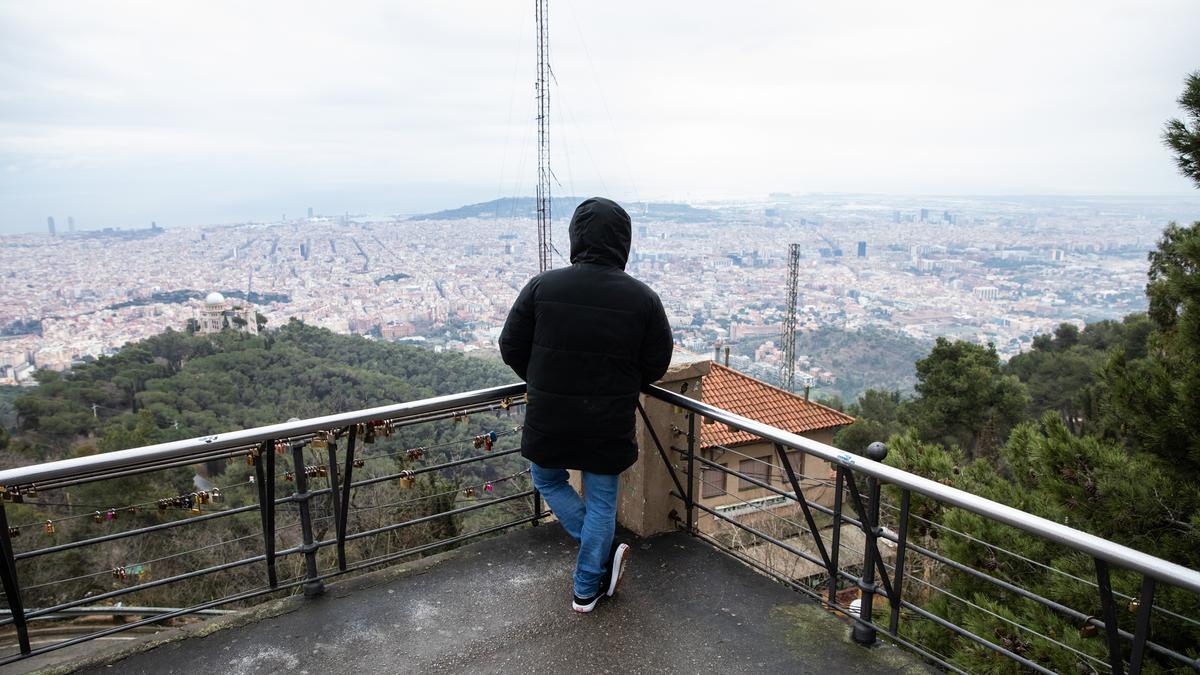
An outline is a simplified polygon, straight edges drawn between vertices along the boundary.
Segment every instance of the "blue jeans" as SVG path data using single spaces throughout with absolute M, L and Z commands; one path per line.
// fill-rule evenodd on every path
M 574 595 L 587 599 L 596 594 L 610 561 L 609 556 L 615 531 L 619 476 L 581 472 L 586 503 L 568 482 L 568 471 L 561 469 L 545 469 L 531 462 L 532 482 L 569 535 L 580 543 L 574 576 Z

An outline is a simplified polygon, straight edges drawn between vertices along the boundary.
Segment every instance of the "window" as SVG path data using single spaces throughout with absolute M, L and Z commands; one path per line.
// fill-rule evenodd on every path
M 726 486 L 727 474 L 719 469 L 706 465 L 702 467 L 701 476 L 701 498 L 708 498 L 719 497 L 726 493 Z
M 804 452 L 793 450 L 786 453 L 787 458 L 791 467 L 795 473 L 798 481 L 803 481 L 805 477 L 804 472 Z M 778 483 L 791 486 L 785 469 L 780 465 L 777 472 Z M 773 462 L 778 463 L 778 455 L 773 456 Z
M 767 463 L 768 458 L 761 459 L 750 459 L 742 460 L 739 464 L 739 471 L 746 475 L 759 480 L 765 483 L 769 483 L 771 474 L 771 465 Z M 743 491 L 757 488 L 759 486 L 745 480 L 739 479 L 739 491 Z

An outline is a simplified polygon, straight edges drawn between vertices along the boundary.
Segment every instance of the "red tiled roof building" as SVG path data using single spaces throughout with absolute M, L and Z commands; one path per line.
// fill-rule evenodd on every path
M 714 362 L 709 373 L 704 379 L 702 393 L 703 402 L 786 431 L 811 437 L 813 432 L 831 431 L 854 422 L 853 417 L 743 374 Z M 752 433 L 733 429 L 724 424 L 702 424 L 701 448 L 721 446 L 730 447 L 763 441 Z

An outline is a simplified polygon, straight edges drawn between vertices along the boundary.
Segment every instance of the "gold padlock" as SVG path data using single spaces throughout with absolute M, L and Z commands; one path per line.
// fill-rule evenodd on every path
M 46 520 L 44 528 L 46 534 L 55 534 L 55 526 L 52 520 Z
M 402 472 L 399 478 L 399 484 L 402 489 L 409 489 L 415 484 L 415 478 L 411 472 L 406 470 Z

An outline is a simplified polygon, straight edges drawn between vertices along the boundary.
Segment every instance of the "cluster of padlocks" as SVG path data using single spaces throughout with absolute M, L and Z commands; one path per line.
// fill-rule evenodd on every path
M 199 507 L 206 504 L 221 502 L 224 498 L 219 487 L 214 489 L 194 492 L 187 494 L 157 500 L 156 504 L 159 511 L 165 511 L 170 508 L 187 508 L 194 514 L 199 514 L 201 511 Z
M 490 432 L 474 437 L 473 442 L 474 448 L 478 449 L 482 448 L 487 452 L 491 452 L 498 435 L 494 430 Z
M 124 580 L 131 576 L 140 580 L 144 577 L 147 571 L 146 566 L 141 564 L 127 566 L 119 566 L 112 569 L 112 575 L 114 579 L 120 580 Z
M 5 501 L 16 503 L 23 503 L 25 497 L 36 498 L 38 494 L 35 487 L 29 487 L 23 492 L 18 488 L 6 488 L 0 485 L 0 497 Z
M 323 478 L 328 476 L 328 472 L 326 465 L 312 465 L 304 467 L 304 476 L 311 478 L 319 477 Z M 295 473 L 292 471 L 287 471 L 284 475 L 285 480 L 289 482 L 294 482 L 295 478 Z

